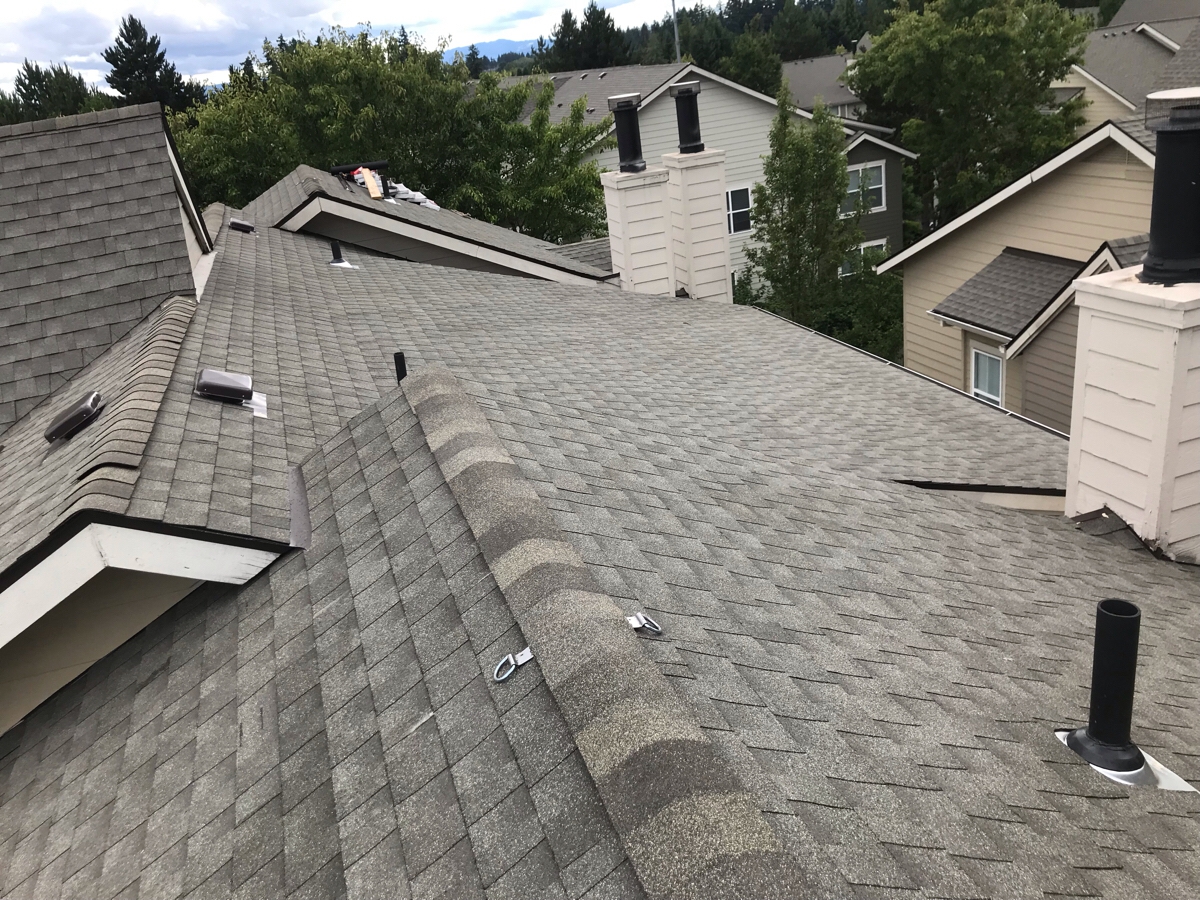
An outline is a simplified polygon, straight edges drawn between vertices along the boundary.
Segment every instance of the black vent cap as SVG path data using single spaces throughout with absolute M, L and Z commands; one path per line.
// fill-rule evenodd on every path
M 252 396 L 252 378 L 248 375 L 203 368 L 197 377 L 195 390 L 198 394 L 210 398 L 238 402 L 250 400 Z
M 253 233 L 255 230 L 255 226 L 247 221 L 235 218 L 230 219 L 229 226 L 232 230 L 244 233 Z
M 68 439 L 94 419 L 105 406 L 105 402 L 99 392 L 92 391 L 59 414 L 45 431 L 44 436 L 46 440 L 52 442 L 59 439 Z

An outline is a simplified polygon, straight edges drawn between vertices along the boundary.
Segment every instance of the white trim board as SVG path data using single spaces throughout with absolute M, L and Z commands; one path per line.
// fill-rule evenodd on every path
M 1074 64 L 1070 70 L 1080 75 L 1102 90 L 1127 108 L 1132 111 L 1136 109 L 1136 104 L 1125 97 L 1079 65 Z
M 932 310 L 926 310 L 928 314 L 946 326 L 956 327 L 970 333 L 1001 342 L 1001 346 L 1011 340 L 1010 336 L 968 323 L 950 316 L 938 313 Z
M 848 153 L 864 141 L 874 144 L 888 150 L 899 154 L 909 159 L 914 160 L 919 158 L 918 154 L 914 153 L 896 145 L 887 142 L 864 132 L 847 145 L 844 152 Z
M 171 141 L 167 141 L 168 156 L 171 164 L 176 191 L 183 205 L 197 239 L 203 250 L 207 254 L 212 252 L 213 246 L 202 223 L 202 219 L 193 202 L 184 180 L 181 167 L 171 146 Z
M 463 256 L 474 258 L 517 272 L 550 281 L 569 284 L 591 285 L 611 283 L 610 279 L 581 276 L 518 256 L 396 219 L 383 213 L 340 202 L 317 195 L 292 215 L 280 226 L 284 231 L 299 232 L 318 215 L 322 213 L 392 233 L 420 243 L 438 247 Z
M 1150 38 L 1173 53 L 1177 53 L 1181 45 L 1170 38 L 1147 23 L 1141 23 L 1133 30 L 1137 33 L 1143 34 Z
M 273 562 L 280 553 L 104 524 L 94 523 L 85 527 L 0 594 L 0 647 L 4 646 L 104 569 L 110 567 L 198 580 L 243 585 Z
M 878 266 L 877 271 L 881 273 L 891 270 L 1028 187 L 1052 174 L 1067 164 L 1090 152 L 1107 140 L 1112 140 L 1153 170 L 1155 158 L 1154 154 L 1124 132 L 1110 120 L 1077 141 L 1057 156 L 989 198 Z
M 1073 279 L 1051 302 L 1040 314 L 1003 348 L 1004 358 L 1009 359 L 1016 357 L 1070 304 L 1075 294 L 1075 283 Z M 1110 248 L 1106 244 L 1083 266 L 1076 279 L 1120 268 Z

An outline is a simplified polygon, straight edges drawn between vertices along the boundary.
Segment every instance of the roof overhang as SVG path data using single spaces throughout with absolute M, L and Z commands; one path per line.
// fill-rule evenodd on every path
M 927 310 L 928 314 L 944 324 L 960 328 L 971 333 L 999 342 L 1002 346 L 1012 340 L 1012 336 L 997 332 L 951 316 L 939 313 L 934 310 Z
M 185 212 L 204 254 L 211 254 L 214 247 L 212 239 L 208 232 L 205 222 L 194 204 L 186 183 L 173 139 L 164 114 L 163 125 L 175 188 Z
M 115 517 L 83 524 L 0 590 L 0 648 L 6 645 L 107 567 L 216 583 L 244 584 L 264 569 L 289 548 L 275 543 L 214 534 L 195 529 L 152 529 L 138 520 L 129 520 L 127 525 Z
M 1136 109 L 1136 104 L 1128 99 L 1096 77 L 1081 66 L 1077 64 L 1072 66 L 1071 70 L 1099 88 L 1120 103 L 1132 111 Z
M 1133 30 L 1137 33 L 1145 35 L 1173 53 L 1178 52 L 1181 45 L 1147 23 L 1141 23 Z
M 846 146 L 845 151 L 847 153 L 864 143 L 870 143 L 903 156 L 911 160 L 917 160 L 918 154 L 880 139 L 864 132 L 860 134 L 855 138 Z
M 1075 279 L 1071 280 L 1051 301 L 1004 349 L 1004 359 L 1016 358 L 1070 303 L 1075 296 Z M 1120 268 L 1115 256 L 1106 242 L 1082 267 L 1076 278 L 1081 278 Z
M 319 215 L 324 214 L 372 228 L 510 270 L 514 273 L 566 284 L 593 285 L 606 282 L 616 276 L 590 278 L 519 255 L 506 252 L 456 236 L 405 221 L 321 194 L 314 194 L 279 223 L 278 227 L 291 232 L 300 232 Z
M 973 221 L 1022 191 L 1079 158 L 1088 154 L 1107 141 L 1113 141 L 1153 170 L 1155 162 L 1154 154 L 1119 128 L 1111 120 L 1102 124 L 1053 158 L 1042 165 L 906 249 L 880 264 L 876 270 L 882 273 L 892 269 Z

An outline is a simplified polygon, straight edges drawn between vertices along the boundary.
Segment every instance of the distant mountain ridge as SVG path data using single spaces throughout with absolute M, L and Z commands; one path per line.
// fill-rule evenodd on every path
M 475 43 L 480 54 L 493 59 L 505 53 L 514 52 L 523 54 L 528 53 L 531 46 L 536 45 L 537 39 L 517 40 L 501 39 Z M 456 52 L 461 52 L 465 57 L 471 45 L 449 48 L 444 55 L 444 59 L 448 62 L 452 61 Z

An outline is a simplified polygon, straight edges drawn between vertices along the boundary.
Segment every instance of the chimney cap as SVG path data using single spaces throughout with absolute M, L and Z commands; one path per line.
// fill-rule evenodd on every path
M 614 112 L 620 109 L 636 108 L 640 104 L 642 97 L 640 93 L 628 93 L 609 97 L 607 101 L 609 110 Z
M 675 83 L 669 86 L 669 93 L 672 98 L 701 93 L 701 83 L 697 80 L 692 81 Z

